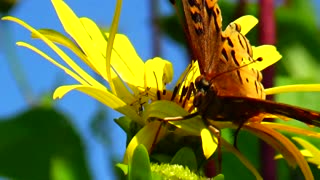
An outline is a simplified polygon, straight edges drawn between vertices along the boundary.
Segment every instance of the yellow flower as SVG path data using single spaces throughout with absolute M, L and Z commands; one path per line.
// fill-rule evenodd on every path
M 58 87 L 53 94 L 53 98 L 57 99 L 61 98 L 71 91 L 76 90 L 80 91 L 96 99 L 107 106 L 121 113 L 138 124 L 143 125 L 147 124 L 147 131 L 151 128 L 154 133 L 154 125 L 160 126 L 160 122 L 155 122 L 149 123 L 141 114 L 141 107 L 152 99 L 156 99 L 156 90 L 162 91 L 167 83 L 171 81 L 173 76 L 173 71 L 171 63 L 158 57 L 149 60 L 144 63 L 136 53 L 128 38 L 122 34 L 108 33 L 102 33 L 98 27 L 93 21 L 86 17 L 77 17 L 71 9 L 61 0 L 52 0 L 53 5 L 65 31 L 72 39 L 70 39 L 62 34 L 53 30 L 45 29 L 37 30 L 21 20 L 14 17 L 7 16 L 1 19 L 15 22 L 27 29 L 32 33 L 32 37 L 40 39 L 50 47 L 62 59 L 63 63 L 60 63 L 32 45 L 24 42 L 18 42 L 17 44 L 32 50 L 40 55 L 72 77 L 77 81 L 77 84 L 67 85 Z M 107 84 L 99 82 L 95 79 L 64 52 L 58 45 L 61 45 L 71 50 L 74 54 L 97 74 L 101 76 Z M 146 144 L 154 139 L 150 134 L 146 140 L 139 140 L 138 143 Z M 119 14 L 115 14 L 115 24 L 118 24 Z M 120 5 L 118 0 L 117 13 L 119 13 Z M 111 53 L 106 52 L 111 50 Z M 113 42 L 111 40 L 115 37 Z
M 98 27 L 93 21 L 86 17 L 78 18 L 68 6 L 61 0 L 52 0 L 53 4 L 66 33 L 70 36 L 72 40 L 53 30 L 46 29 L 36 30 L 24 22 L 14 17 L 4 17 L 3 20 L 9 20 L 17 23 L 29 30 L 34 38 L 39 38 L 55 51 L 67 66 L 63 65 L 32 45 L 19 41 L 18 45 L 31 49 L 64 71 L 76 80 L 79 84 L 61 86 L 56 89 L 53 95 L 54 99 L 61 98 L 72 90 L 78 90 L 96 99 L 107 106 L 125 115 L 124 121 L 132 120 L 142 126 L 136 135 L 131 139 L 124 157 L 124 162 L 130 161 L 134 148 L 143 143 L 149 151 L 155 143 L 167 134 L 168 128 L 161 128 L 162 121 L 149 121 L 152 117 L 163 118 L 189 115 L 188 111 L 193 103 L 193 98 L 190 93 L 185 91 L 199 74 L 198 63 L 192 63 L 182 75 L 174 91 L 165 91 L 165 85 L 172 80 L 173 72 L 171 63 L 160 58 L 156 58 L 143 62 L 137 54 L 126 36 L 114 33 L 116 28 L 112 28 L 111 33 L 102 33 Z M 307 179 L 312 179 L 313 177 L 308 164 L 299 150 L 291 141 L 276 130 L 284 130 L 295 133 L 320 138 L 319 134 L 312 131 L 277 123 L 263 123 L 249 122 L 244 125 L 243 129 L 248 130 L 271 145 L 282 154 L 289 164 L 293 166 L 298 164 Z M 202 118 L 198 116 L 185 121 L 168 121 L 176 127 L 176 134 L 200 136 L 202 141 L 202 147 L 205 157 L 209 158 L 217 150 L 217 137 L 203 122 Z M 266 45 L 253 48 L 253 60 L 260 56 L 265 60 L 261 62 L 251 63 L 250 66 L 260 71 L 279 60 L 281 56 L 274 46 Z M 83 61 L 90 68 L 104 79 L 107 85 L 96 80 L 57 46 L 57 44 L 67 47 Z M 290 86 L 266 89 L 266 94 L 294 91 L 320 91 L 320 85 L 296 85 Z M 259 173 L 241 153 L 225 140 L 221 138 L 221 143 L 227 150 L 232 152 L 253 172 L 257 179 L 261 179 Z M 244 16 L 234 22 L 241 25 L 241 33 L 245 34 L 259 22 L 253 16 Z M 238 128 L 230 122 L 209 121 L 217 128 Z M 116 27 L 119 17 L 120 7 L 118 5 L 115 16 L 114 27 Z

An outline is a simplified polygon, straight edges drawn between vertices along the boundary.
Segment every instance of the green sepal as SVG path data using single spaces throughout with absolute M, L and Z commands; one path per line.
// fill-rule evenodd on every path
M 192 149 L 188 147 L 183 147 L 178 151 L 172 159 L 170 163 L 171 164 L 177 164 L 182 165 L 187 167 L 192 171 L 196 171 L 197 169 L 197 162 L 196 157 Z
M 139 145 L 138 145 L 134 151 L 132 158 L 133 159 L 129 162 L 128 175 L 128 179 L 131 180 L 141 180 L 141 179 L 145 180 L 152 179 L 152 175 L 151 170 L 149 158 L 147 149 L 141 144 Z

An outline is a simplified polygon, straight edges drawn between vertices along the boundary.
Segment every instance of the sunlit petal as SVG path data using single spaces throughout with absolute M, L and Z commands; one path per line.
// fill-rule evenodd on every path
M 283 135 L 278 132 L 259 123 L 250 123 L 250 126 L 245 125 L 244 128 L 252 132 L 257 136 L 261 138 L 281 153 L 288 163 L 289 165 L 294 167 L 297 163 L 299 166 L 306 179 L 314 179 L 312 173 L 308 164 L 302 155 L 297 147 L 287 138 Z
M 35 47 L 29 44 L 22 42 L 17 42 L 17 45 L 28 48 L 29 49 L 37 53 L 41 56 L 43 57 L 56 66 L 66 72 L 66 74 L 70 75 L 72 77 L 80 83 L 84 85 L 89 85 L 88 82 L 87 82 L 75 73 L 66 67 L 62 65 L 55 60 L 50 57 L 42 51 Z
M 61 86 L 54 91 L 53 98 L 55 99 L 59 99 L 63 97 L 64 95 L 73 90 L 77 90 L 82 92 L 96 99 L 107 106 L 133 119 L 142 124 L 144 124 L 141 119 L 133 108 L 133 107 L 129 106 L 124 102 L 116 96 L 104 88 L 99 88 L 90 86 L 78 85 L 70 85 L 66 86 Z
M 297 84 L 293 85 L 290 85 L 275 87 L 265 89 L 265 91 L 267 95 L 274 94 L 284 93 L 291 92 L 315 92 L 320 91 L 320 84 Z
M 98 66 L 99 68 L 98 70 L 104 78 L 106 75 L 106 70 L 100 68 L 106 67 L 106 63 L 105 58 L 101 52 L 99 50 L 99 45 L 101 45 L 91 39 L 85 28 L 80 20 L 74 13 L 65 3 L 64 1 L 60 0 L 52 0 L 52 4 L 54 5 L 56 12 L 66 32 L 73 38 L 88 57 L 97 69 Z M 92 28 L 86 27 L 89 29 L 94 29 Z M 106 44 L 104 44 L 104 47 L 106 47 Z M 95 65 L 95 64 L 99 64 L 100 65 Z
M 157 90 L 161 91 L 166 88 L 165 87 L 166 84 L 172 81 L 173 75 L 173 69 L 172 64 L 168 61 L 164 60 L 160 58 L 156 58 L 146 61 L 145 66 L 145 87 L 148 87 L 157 91 Z
M 262 61 L 258 61 L 254 63 L 249 65 L 249 67 L 253 67 L 261 71 L 266 68 L 270 66 L 280 60 L 282 57 L 278 51 L 277 50 L 275 46 L 269 45 L 263 45 L 256 47 L 252 46 L 253 54 L 253 59 L 255 60 L 259 58 L 262 58 Z
M 213 141 L 213 137 L 210 132 L 207 128 L 203 128 L 201 131 L 202 148 L 203 150 L 204 155 L 207 159 L 210 158 L 217 148 L 218 146 L 217 142 L 217 138 L 215 138 L 215 142 Z
M 43 35 L 33 28 L 24 22 L 19 19 L 13 17 L 7 16 L 8 17 L 3 17 L 2 20 L 9 20 L 17 23 L 24 27 L 40 38 L 42 40 L 59 55 L 70 67 L 75 72 L 89 83 L 92 85 L 94 85 L 99 87 L 102 85 L 98 82 L 87 73 L 81 68 L 67 55 L 58 47 L 51 41 L 48 39 Z
M 154 142 L 155 142 L 155 138 L 157 137 L 157 141 L 161 139 L 165 134 L 165 131 L 157 131 L 161 126 L 161 122 L 157 121 L 155 121 L 150 123 L 149 123 L 140 130 L 131 140 L 128 146 L 127 147 L 124 157 L 124 163 L 127 163 L 132 157 L 133 152 L 136 147 L 140 144 L 142 144 L 150 151 Z
M 276 130 L 280 130 L 297 134 L 299 134 L 307 136 L 316 138 L 320 138 L 320 133 L 313 130 L 309 130 L 304 128 L 301 128 L 290 125 L 279 123 L 266 122 L 262 122 L 263 125 Z
M 241 34 L 245 35 L 258 23 L 258 19 L 255 17 L 251 15 L 247 15 L 243 16 L 232 22 L 240 25 L 241 25 Z
M 309 142 L 301 138 L 296 137 L 292 137 L 292 139 L 299 143 L 299 144 L 305 148 L 303 152 L 301 153 L 307 157 L 307 161 L 312 163 L 316 165 L 317 165 L 318 169 L 320 166 L 320 150 Z M 309 157 L 304 154 L 307 154 L 308 152 Z

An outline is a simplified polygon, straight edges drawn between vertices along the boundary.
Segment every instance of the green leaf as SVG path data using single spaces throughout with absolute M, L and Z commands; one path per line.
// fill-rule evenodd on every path
M 131 119 L 126 116 L 123 116 L 117 119 L 114 119 L 114 120 L 121 128 L 123 130 L 127 133 L 131 132 L 130 131 L 130 125 L 132 121 Z
M 183 166 L 187 166 L 191 171 L 196 171 L 197 169 L 197 162 L 196 157 L 192 149 L 188 147 L 183 147 L 178 151 L 172 159 L 170 163 L 171 164 L 178 164 Z
M 152 175 L 151 170 L 149 158 L 147 150 L 141 143 L 140 145 L 138 145 L 134 151 L 133 156 L 131 162 L 129 162 L 129 169 L 128 174 L 129 180 L 145 180 L 152 179 Z
M 224 180 L 224 175 L 222 174 L 220 174 L 216 176 L 212 179 L 215 180 Z
M 152 160 L 152 162 L 168 163 L 170 163 L 172 159 L 172 156 L 171 156 L 164 154 L 154 153 L 150 155 L 150 156 Z
M 128 173 L 128 165 L 120 163 L 116 164 L 116 166 L 117 167 L 122 170 L 122 171 L 126 176 Z
M 37 180 L 49 179 L 58 180 L 82 180 L 90 179 L 90 176 L 85 156 L 84 147 L 79 135 L 75 130 L 68 119 L 62 114 L 53 109 L 49 108 L 36 107 L 34 108 L 10 118 L 0 120 L 0 175 L 12 179 Z
M 120 126 L 122 130 L 124 130 L 127 136 L 126 144 L 128 145 L 133 137 L 137 134 L 137 132 L 143 127 L 137 123 L 136 122 L 131 120 L 129 117 L 125 116 L 118 118 L 113 120 Z

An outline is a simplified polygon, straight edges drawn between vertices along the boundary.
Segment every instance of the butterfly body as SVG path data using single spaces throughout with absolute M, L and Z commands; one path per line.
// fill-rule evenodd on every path
M 185 22 L 185 30 L 186 34 L 192 54 L 192 58 L 198 61 L 201 75 L 195 80 L 196 92 L 193 104 L 197 109 L 197 114 L 201 115 L 206 122 L 209 119 L 220 121 L 231 121 L 239 125 L 238 131 L 244 123 L 252 119 L 258 121 L 262 120 L 264 114 L 280 115 L 297 119 L 308 124 L 320 126 L 320 113 L 288 105 L 265 100 L 264 86 L 261 84 L 262 76 L 260 71 L 247 65 L 256 62 L 260 59 L 253 59 L 253 51 L 248 39 L 241 33 L 241 26 L 235 23 L 230 24 L 225 31 L 222 31 L 222 18 L 220 9 L 218 5 L 218 0 L 181 0 L 184 12 Z
M 218 95 L 223 96 L 252 97 L 265 99 L 265 96 L 261 82 L 262 76 L 259 71 L 248 67 L 242 67 L 244 60 L 253 61 L 252 56 L 252 49 L 248 39 L 240 33 L 241 26 L 234 24 L 230 24 L 225 31 L 222 31 L 222 19 L 221 12 L 216 0 L 182 0 L 183 7 L 185 15 L 186 28 L 187 37 L 189 41 L 189 46 L 192 51 L 193 58 L 198 60 L 201 74 L 205 77 L 208 82 L 215 85 Z
M 205 119 L 211 119 L 217 121 L 231 121 L 241 126 L 247 121 L 255 122 L 259 122 L 263 119 L 264 115 L 272 115 L 288 117 L 299 120 L 305 123 L 310 125 L 314 125 L 320 127 L 320 116 L 319 112 L 317 112 L 289 105 L 268 100 L 253 98 L 246 97 L 246 98 L 241 97 L 229 96 L 219 96 L 215 93 L 217 92 L 214 88 L 214 86 L 210 85 L 209 89 L 204 92 L 198 92 L 194 103 L 197 108 L 198 113 Z

